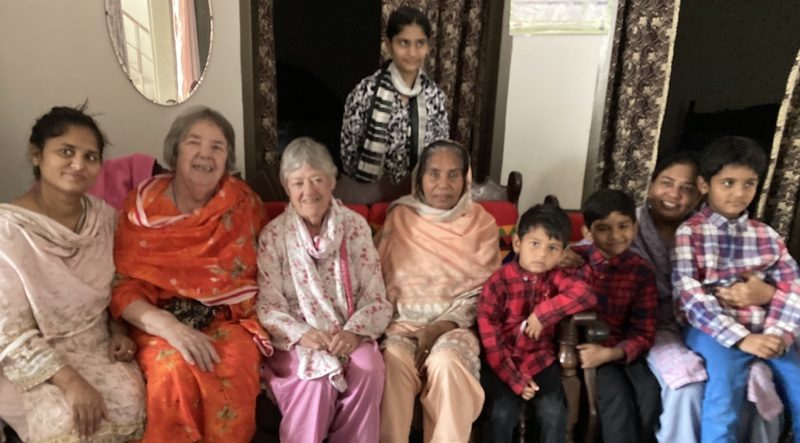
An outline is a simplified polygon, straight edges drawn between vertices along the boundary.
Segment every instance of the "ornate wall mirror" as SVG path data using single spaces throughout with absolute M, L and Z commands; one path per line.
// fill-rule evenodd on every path
M 213 22 L 210 0 L 105 0 L 107 24 L 111 41 L 121 67 L 135 88 L 145 97 L 155 103 L 165 105 L 173 105 L 181 103 L 188 99 L 201 83 L 208 65 L 213 35 Z

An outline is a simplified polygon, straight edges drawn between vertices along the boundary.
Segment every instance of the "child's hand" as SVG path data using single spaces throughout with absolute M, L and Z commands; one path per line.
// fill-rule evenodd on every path
M 579 359 L 583 369 L 595 368 L 609 362 L 618 360 L 624 357 L 624 351 L 617 348 L 610 348 L 597 344 L 590 343 L 588 344 L 580 344 L 576 347 L 579 351 Z
M 584 261 L 582 257 L 571 249 L 566 249 L 563 255 L 561 260 L 558 265 L 558 267 L 565 268 L 573 268 L 583 265 Z
M 539 389 L 539 387 L 532 379 L 527 386 L 523 390 L 521 397 L 526 401 L 531 400 Z
M 137 347 L 134 341 L 124 334 L 115 334 L 110 335 L 109 346 L 109 354 L 112 361 L 129 362 L 133 360 Z
M 763 359 L 770 359 L 781 355 L 786 349 L 786 344 L 782 337 L 770 334 L 759 334 L 751 333 L 738 343 L 738 348 L 742 351 Z
M 716 295 L 721 299 L 733 307 L 738 308 L 749 306 L 760 306 L 770 303 L 775 291 L 775 287 L 765 282 L 754 274 L 747 273 L 742 275 L 745 281 L 734 284 L 727 288 L 717 288 Z
M 536 340 L 538 340 L 540 336 L 543 329 L 543 326 L 539 320 L 535 313 L 531 313 L 527 320 L 527 324 L 525 330 L 526 335 Z

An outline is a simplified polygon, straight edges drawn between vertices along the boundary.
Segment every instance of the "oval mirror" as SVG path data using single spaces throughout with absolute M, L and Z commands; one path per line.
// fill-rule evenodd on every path
M 213 24 L 210 0 L 105 0 L 106 16 L 110 38 L 120 65 L 136 89 L 145 97 L 157 104 L 172 105 L 181 103 L 188 99 L 201 83 L 208 64 L 212 44 Z

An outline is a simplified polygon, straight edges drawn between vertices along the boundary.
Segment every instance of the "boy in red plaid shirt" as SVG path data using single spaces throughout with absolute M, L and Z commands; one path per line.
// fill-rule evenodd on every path
M 558 322 L 566 316 L 592 308 L 597 300 L 584 281 L 571 275 L 573 270 L 553 269 L 563 257 L 571 231 L 569 217 L 555 204 L 543 204 L 531 208 L 522 215 L 513 242 L 514 251 L 518 254 L 517 260 L 507 264 L 493 274 L 486 283 L 478 303 L 477 322 L 489 369 L 483 364 L 481 381 L 491 405 L 483 441 L 499 443 L 510 442 L 524 402 L 530 401 L 534 405 L 540 433 L 538 441 L 545 443 L 563 443 L 566 430 L 567 411 L 554 344 L 555 328 Z
M 602 343 L 578 345 L 582 368 L 597 368 L 597 404 L 604 443 L 627 442 L 655 442 L 655 429 L 660 413 L 660 386 L 646 364 L 645 355 L 655 341 L 657 296 L 654 271 L 646 261 L 630 249 L 637 232 L 635 203 L 629 195 L 621 191 L 605 189 L 594 192 L 586 201 L 582 210 L 585 225 L 582 229 L 585 238 L 593 243 L 571 248 L 585 260 L 579 274 L 587 275 L 598 301 L 597 309 L 599 316 L 609 326 L 609 338 Z

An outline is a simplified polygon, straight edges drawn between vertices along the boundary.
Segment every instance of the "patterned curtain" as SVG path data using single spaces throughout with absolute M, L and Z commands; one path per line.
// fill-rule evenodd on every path
M 263 174 L 267 190 L 273 198 L 279 198 L 285 194 L 278 178 L 280 158 L 277 148 L 277 99 L 276 60 L 273 21 L 273 0 L 258 0 L 254 15 L 256 15 L 256 28 L 253 30 L 257 54 L 254 66 L 257 71 L 255 106 L 256 114 L 256 158 L 257 164 L 256 169 L 259 174 Z
M 786 239 L 790 234 L 797 209 L 800 186 L 800 53 L 799 51 L 789 77 L 786 90 L 778 116 L 775 136 L 773 142 L 768 172 L 765 181 L 764 188 L 759 201 L 757 216 L 762 220 L 770 225 Z
M 632 194 L 637 201 L 643 201 L 651 173 L 655 163 L 661 127 L 665 110 L 677 25 L 680 0 L 619 0 L 614 34 L 609 77 L 598 158 L 596 188 L 611 188 L 622 189 Z
M 447 99 L 447 109 L 450 120 L 450 137 L 460 142 L 470 151 L 477 177 L 483 177 L 488 171 L 488 165 L 475 165 L 479 150 L 480 112 L 484 74 L 479 62 L 483 55 L 482 34 L 488 14 L 488 0 L 383 0 L 382 11 L 382 37 L 389 15 L 397 8 L 404 5 L 415 7 L 426 13 L 431 22 L 433 35 L 425 70 L 444 92 Z M 382 55 L 385 60 L 389 55 L 383 47 Z M 483 171 L 482 166 L 486 166 L 487 171 Z

